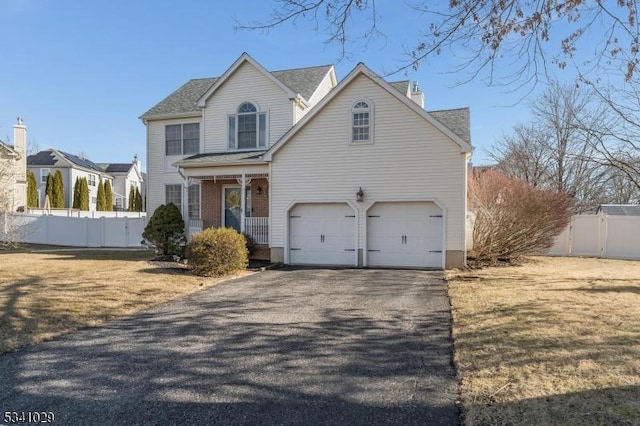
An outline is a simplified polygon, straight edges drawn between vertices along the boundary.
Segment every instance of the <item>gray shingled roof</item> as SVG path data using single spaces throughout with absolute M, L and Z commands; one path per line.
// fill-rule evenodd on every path
M 195 166 L 204 163 L 208 164 L 213 163 L 232 163 L 241 160 L 252 160 L 259 159 L 265 151 L 261 150 L 259 151 L 229 152 L 209 153 L 197 154 L 176 162 L 175 165 L 186 166 L 191 165 Z
M 140 118 L 150 118 L 156 116 L 174 115 L 188 113 L 199 113 L 200 111 L 196 105 L 197 100 L 216 82 L 218 78 L 192 79 L 143 114 Z M 308 100 L 315 91 L 324 77 L 330 69 L 331 65 L 320 66 L 276 71 L 271 72 L 272 75 L 297 94 Z
M 607 215 L 624 216 L 640 216 L 640 205 L 600 205 L 596 213 L 602 213 Z
M 205 78 L 201 79 L 194 79 L 190 80 L 178 89 L 143 114 L 140 118 L 146 118 L 154 116 L 181 114 L 194 112 L 195 113 L 201 113 L 196 105 L 197 100 L 217 81 L 217 78 Z
M 444 125 L 463 140 L 471 145 L 470 128 L 470 112 L 468 107 L 456 109 L 432 111 L 427 111 L 430 115 Z
M 133 163 L 99 163 L 98 166 L 104 171 L 108 173 L 128 173 L 133 166 Z
M 402 80 L 404 81 L 389 82 L 389 84 L 404 95 L 406 96 L 407 92 L 408 93 L 410 82 L 409 80 Z
M 324 65 L 313 67 L 301 68 L 286 70 L 272 71 L 271 74 L 294 92 L 300 95 L 307 101 L 313 94 L 330 69 L 332 65 Z

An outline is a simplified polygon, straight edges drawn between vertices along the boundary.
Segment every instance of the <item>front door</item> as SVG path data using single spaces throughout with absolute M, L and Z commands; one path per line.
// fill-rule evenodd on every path
M 241 232 L 241 222 L 242 218 L 241 209 L 242 208 L 241 201 L 241 186 L 225 186 L 223 189 L 223 227 L 229 227 Z M 250 216 L 251 207 L 250 188 L 251 187 L 247 186 L 247 195 L 245 199 L 245 207 L 247 211 L 246 217 Z
M 241 230 L 241 195 L 240 197 L 241 187 L 224 187 L 223 190 L 224 206 L 223 217 L 224 221 L 223 226 L 233 228 L 240 232 Z

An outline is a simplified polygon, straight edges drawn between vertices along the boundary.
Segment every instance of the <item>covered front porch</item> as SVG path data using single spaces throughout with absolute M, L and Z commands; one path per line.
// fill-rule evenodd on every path
M 203 163 L 202 157 L 183 160 L 177 164 L 181 173 L 187 182 L 189 196 L 188 217 L 188 238 L 206 228 L 231 227 L 251 238 L 255 249 L 250 257 L 258 259 L 269 259 L 269 177 L 267 164 L 245 161 L 237 165 L 237 157 L 232 165 L 227 161 L 221 161 L 220 155 L 204 157 L 210 161 Z

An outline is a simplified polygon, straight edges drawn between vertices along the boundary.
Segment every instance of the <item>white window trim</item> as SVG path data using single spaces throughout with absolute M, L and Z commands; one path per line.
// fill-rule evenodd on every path
M 373 102 L 369 99 L 363 98 L 355 101 L 352 105 L 349 112 L 349 127 L 348 144 L 353 146 L 368 145 L 374 144 L 374 125 L 375 123 L 374 106 Z M 355 112 L 355 107 L 359 102 L 363 102 L 367 103 L 368 107 L 369 119 L 369 139 L 366 141 L 354 141 L 353 138 L 353 116 Z
M 269 141 L 270 137 L 270 115 L 269 110 L 262 110 L 257 102 L 253 101 L 244 101 L 239 103 L 235 113 L 227 115 L 226 128 L 226 146 L 227 152 L 241 152 L 263 150 L 267 150 L 270 145 Z M 255 148 L 243 148 L 241 149 L 237 148 L 238 144 L 238 116 L 246 114 L 256 114 L 256 141 L 258 146 L 259 142 L 259 114 L 265 114 L 265 147 L 257 146 Z M 229 117 L 233 117 L 235 117 L 235 148 L 229 148 Z M 256 113 L 238 113 L 237 111 L 239 107 L 246 103 L 251 103 L 256 109 Z
M 46 183 L 48 175 L 51 173 L 50 168 L 41 168 L 40 171 L 40 183 Z M 46 169 L 47 173 L 45 175 L 44 172 Z
M 187 156 L 196 155 L 202 153 L 203 129 L 204 126 L 198 121 L 190 121 L 186 122 L 165 124 L 164 127 L 164 157 L 170 157 Z M 190 125 L 192 124 L 198 124 L 199 128 L 198 129 L 198 152 L 185 154 L 184 151 L 184 145 L 185 141 L 184 134 L 184 125 Z M 172 154 L 167 154 L 167 149 L 166 128 L 169 126 L 180 126 L 180 153 Z

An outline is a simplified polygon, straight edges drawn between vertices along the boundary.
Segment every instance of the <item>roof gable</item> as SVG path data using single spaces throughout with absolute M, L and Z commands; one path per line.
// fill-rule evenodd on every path
M 144 120 L 201 115 L 201 109 L 207 98 L 229 78 L 243 63 L 248 62 L 252 64 L 286 93 L 292 99 L 298 99 L 302 102 L 307 104 L 326 76 L 330 73 L 335 82 L 335 72 L 332 65 L 327 65 L 281 70 L 270 72 L 265 69 L 245 53 L 220 77 L 194 79 L 190 80 L 162 100 L 138 118 Z M 199 107 L 198 103 L 201 99 L 205 99 Z
M 305 100 L 309 100 L 327 74 L 332 70 L 333 66 L 331 65 L 325 65 L 321 66 L 274 71 L 271 72 L 272 75 L 296 93 L 302 96 Z
M 315 106 L 299 121 L 273 145 L 267 151 L 264 157 L 266 161 L 271 161 L 274 154 L 283 146 L 321 111 L 353 81 L 359 76 L 363 75 L 367 77 L 377 84 L 444 134 L 460 147 L 461 152 L 466 152 L 470 153 L 472 150 L 470 143 L 466 141 L 447 127 L 440 121 L 436 119 L 407 96 L 402 94 L 398 88 L 385 81 L 362 63 L 359 63 L 336 87 Z
M 1 149 L 6 152 L 10 154 L 8 155 L 20 157 L 19 156 L 21 155 L 13 148 L 13 146 L 7 144 L 1 141 L 0 142 L 0 149 Z
M 245 63 L 249 63 L 270 80 L 283 90 L 289 99 L 294 99 L 299 98 L 306 103 L 305 99 L 302 99 L 281 81 L 272 74 L 270 73 L 249 55 L 245 52 L 239 57 L 223 75 L 219 77 L 213 85 L 198 99 L 197 104 L 198 107 L 206 107 L 206 101 Z

